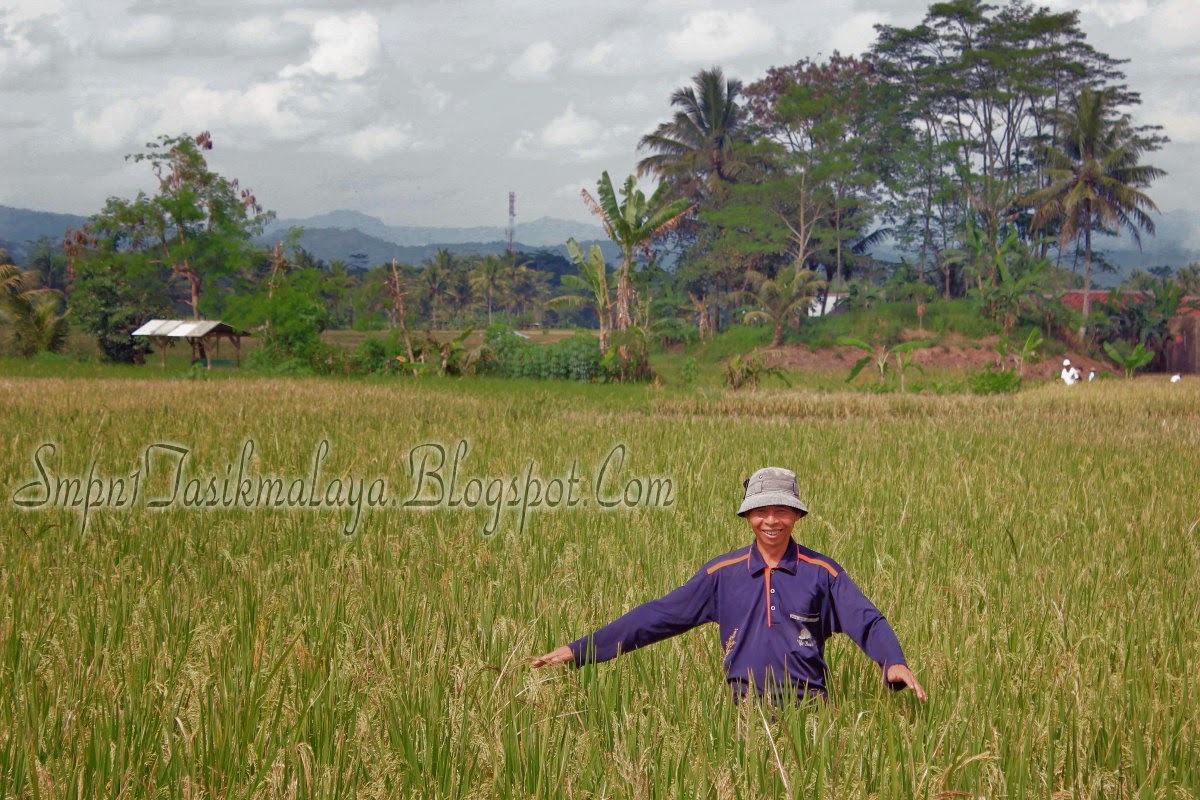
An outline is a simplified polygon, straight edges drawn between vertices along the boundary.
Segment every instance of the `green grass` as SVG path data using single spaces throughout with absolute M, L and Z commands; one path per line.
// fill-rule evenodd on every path
M 231 377 L 192 383 L 115 370 L 107 377 L 0 377 L 5 426 L 0 451 L 0 797 L 850 797 L 1195 797 L 1200 795 L 1200 516 L 1194 498 L 1200 455 L 1200 397 L 1194 382 L 1110 381 L 1078 391 L 1047 384 L 1010 397 L 883 395 L 774 389 L 733 394 L 709 388 L 623 387 L 489 380 L 362 381 Z M 711 625 L 594 669 L 530 671 L 524 662 L 679 584 L 708 558 L 749 541 L 745 524 L 734 515 L 743 476 L 768 462 L 795 468 L 812 513 L 796 528 L 801 541 L 839 560 L 890 618 L 931 701 L 884 690 L 875 667 L 842 636 L 829 643 L 834 701 L 820 708 L 767 714 L 731 705 L 723 688 L 718 637 Z M 75 509 L 18 510 L 10 501 L 18 486 L 37 478 L 31 456 L 40 442 L 57 442 L 56 474 L 128 475 L 151 442 L 171 441 L 190 448 L 194 474 L 221 476 L 249 438 L 258 444 L 258 473 L 303 476 L 321 439 L 332 445 L 321 474 L 386 478 L 394 496 L 409 495 L 408 454 L 421 443 L 470 443 L 464 476 L 563 475 L 576 463 L 590 498 L 601 461 L 619 443 L 628 448 L 621 480 L 666 475 L 678 489 L 672 508 L 542 510 L 482 537 L 486 511 L 389 509 L 367 512 L 355 536 L 343 536 L 344 511 L 116 508 L 95 510 L 84 533 Z

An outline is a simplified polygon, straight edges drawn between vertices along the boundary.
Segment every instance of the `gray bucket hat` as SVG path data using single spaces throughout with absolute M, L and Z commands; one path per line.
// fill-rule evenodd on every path
M 784 506 L 799 510 L 801 517 L 809 512 L 799 496 L 795 472 L 779 467 L 767 467 L 757 471 L 743 483 L 745 490 L 744 499 L 737 513 L 741 516 L 754 509 L 769 506 Z

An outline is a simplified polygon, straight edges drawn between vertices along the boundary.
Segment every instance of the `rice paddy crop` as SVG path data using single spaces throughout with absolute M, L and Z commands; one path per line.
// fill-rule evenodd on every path
M 1070 388 L 1048 385 L 1008 397 L 881 395 L 774 390 L 747 393 L 493 381 L 367 382 L 230 378 L 210 381 L 91 378 L 0 378 L 4 423 L 0 452 L 0 798 L 586 797 L 1105 798 L 1200 797 L 1200 397 L 1194 384 L 1139 380 Z M 796 710 L 733 705 L 724 687 L 716 626 L 708 626 L 594 668 L 529 670 L 527 661 L 684 582 L 704 560 L 750 541 L 735 512 L 744 476 L 767 463 L 794 468 L 812 513 L 797 526 L 797 538 L 838 560 L 888 616 L 931 700 L 886 691 L 875 667 L 843 636 L 830 641 L 831 703 Z M 245 474 L 309 487 L 298 503 L 222 502 L 247 441 L 255 448 Z M 35 454 L 43 443 L 46 480 L 100 477 L 110 493 L 83 517 L 64 486 L 57 504 L 17 507 L 43 494 Z M 324 493 L 359 478 L 387 484 L 384 508 L 366 507 L 350 535 L 351 508 Z M 541 504 L 504 506 L 490 536 L 489 482 L 524 496 L 536 478 Z M 138 502 L 113 503 L 115 480 L 139 472 Z M 452 501 L 450 465 L 430 461 L 437 445 L 449 459 L 463 446 Z M 169 454 L 188 453 L 177 494 Z M 198 480 L 197 503 L 185 503 L 189 480 Z

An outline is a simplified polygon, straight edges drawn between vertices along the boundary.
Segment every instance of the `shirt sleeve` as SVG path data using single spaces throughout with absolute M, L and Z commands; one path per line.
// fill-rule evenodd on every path
M 701 570 L 682 586 L 661 597 L 638 606 L 602 628 L 569 644 L 576 666 L 606 661 L 625 653 L 682 633 L 707 622 L 714 621 L 714 582 L 708 574 Z
M 884 616 L 862 592 L 845 572 L 839 572 L 838 576 L 832 579 L 832 587 L 834 630 L 844 632 L 873 660 L 885 671 L 893 664 L 907 665 L 901 646 L 892 628 Z M 888 683 L 892 689 L 904 688 L 904 683 Z

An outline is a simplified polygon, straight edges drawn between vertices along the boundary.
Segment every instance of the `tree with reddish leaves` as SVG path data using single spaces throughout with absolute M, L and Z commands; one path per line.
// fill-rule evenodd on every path
M 262 208 L 253 193 L 210 169 L 205 154 L 213 149 L 213 139 L 207 131 L 197 135 L 162 136 L 147 145 L 144 152 L 127 156 L 127 161 L 149 164 L 158 182 L 158 191 L 153 197 L 141 192 L 132 200 L 111 197 L 102 211 L 90 220 L 88 240 L 81 247 L 72 241 L 77 270 L 89 262 L 118 259 L 167 269 L 171 280 L 181 282 L 186 293 L 182 299 L 196 320 L 201 318 L 201 299 L 204 283 L 233 273 L 252 256 L 251 239 L 273 215 Z
M 852 254 L 878 237 L 867 230 L 876 216 L 878 188 L 889 171 L 887 143 L 899 134 L 894 130 L 892 93 L 870 62 L 835 52 L 825 63 L 804 59 L 790 66 L 771 68 L 765 77 L 744 89 L 747 111 L 753 134 L 772 143 L 781 153 L 784 172 L 803 173 L 805 190 L 811 195 L 809 208 L 822 208 L 822 217 L 812 221 L 811 244 L 802 255 L 812 268 L 823 268 L 830 283 L 840 283 L 847 275 Z

